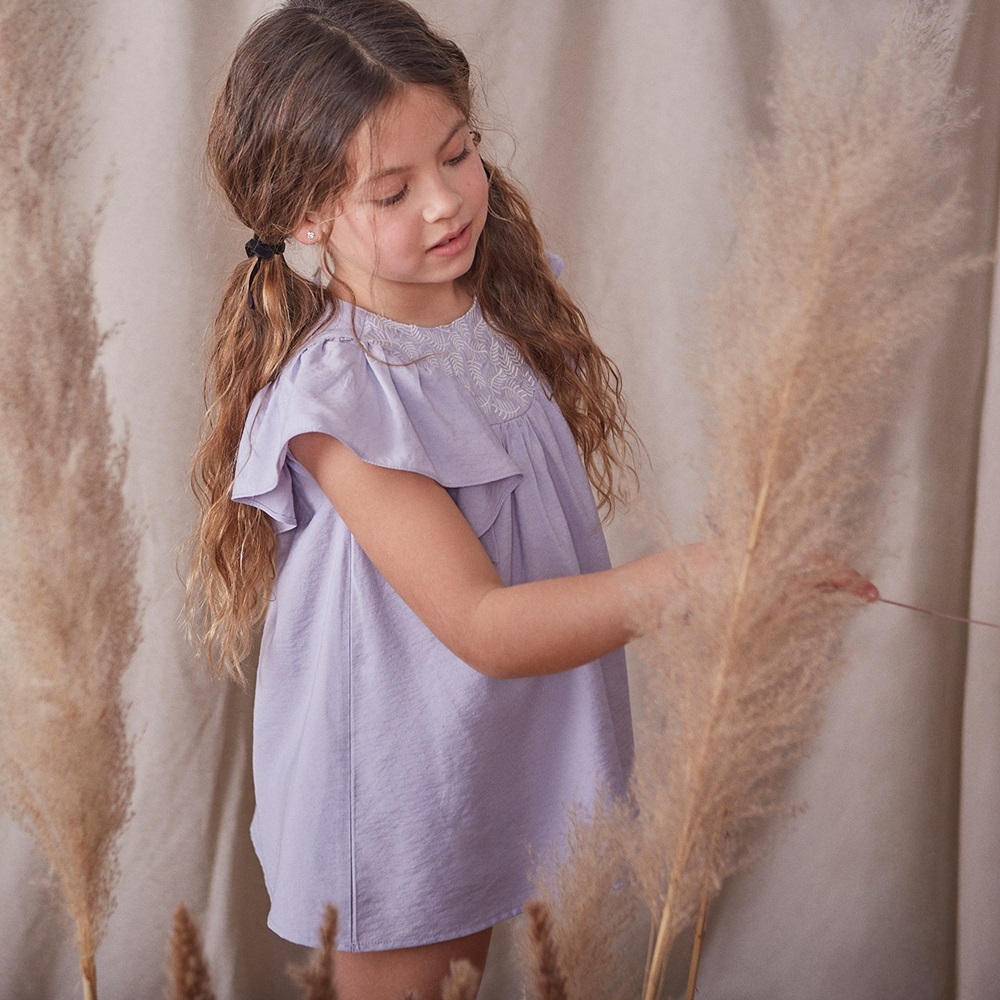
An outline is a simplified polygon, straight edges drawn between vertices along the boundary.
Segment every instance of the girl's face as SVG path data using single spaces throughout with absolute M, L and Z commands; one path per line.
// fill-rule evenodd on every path
M 488 184 L 470 127 L 464 115 L 437 88 L 412 85 L 391 105 L 374 130 L 362 129 L 354 140 L 352 154 L 358 167 L 356 182 L 335 207 L 327 232 L 337 277 L 348 285 L 362 307 L 398 320 L 424 325 L 444 324 L 467 310 L 472 299 L 459 280 L 469 270 L 487 215 Z

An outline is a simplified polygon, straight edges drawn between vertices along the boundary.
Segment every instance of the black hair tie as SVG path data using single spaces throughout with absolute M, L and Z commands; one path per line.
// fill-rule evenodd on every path
M 248 283 L 248 303 L 251 310 L 255 310 L 255 305 L 252 290 L 253 283 L 259 269 L 261 260 L 268 260 L 284 252 L 285 246 L 284 241 L 274 244 L 265 243 L 255 234 L 245 245 L 246 256 L 256 258 Z

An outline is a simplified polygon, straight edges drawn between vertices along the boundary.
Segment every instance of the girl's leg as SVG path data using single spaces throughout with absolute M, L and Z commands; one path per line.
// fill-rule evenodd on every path
M 339 952 L 336 959 L 337 981 L 340 1000 L 399 1000 L 410 990 L 417 1000 L 440 1000 L 442 982 L 447 977 L 451 961 L 466 958 L 481 971 L 484 967 L 492 928 L 462 938 L 418 947 L 378 952 Z

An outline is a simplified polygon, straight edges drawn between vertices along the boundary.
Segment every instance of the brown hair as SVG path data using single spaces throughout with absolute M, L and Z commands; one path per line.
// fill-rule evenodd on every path
M 215 177 L 241 222 L 265 243 L 277 244 L 289 236 L 307 214 L 335 201 L 354 180 L 347 148 L 361 124 L 370 123 L 409 84 L 436 86 L 473 124 L 469 63 L 457 45 L 435 34 L 413 8 L 401 0 L 290 0 L 283 7 L 258 19 L 240 44 L 211 120 L 207 154 Z M 230 500 L 239 441 L 253 397 L 275 377 L 337 294 L 348 295 L 324 260 L 330 279 L 326 286 L 302 277 L 278 255 L 260 262 L 253 286 L 254 309 L 248 307 L 248 291 L 255 260 L 242 261 L 231 274 L 216 321 L 206 384 L 209 405 L 191 479 L 202 509 L 188 585 L 188 608 L 212 667 L 242 680 L 241 663 L 269 598 L 274 572 L 274 531 L 263 511 Z M 525 198 L 496 166 L 483 160 L 489 180 L 488 217 L 466 280 L 491 326 L 514 342 L 528 362 L 547 382 L 574 435 L 601 506 L 609 514 L 620 495 L 616 474 L 630 470 L 631 447 L 618 370 L 594 343 L 581 312 L 553 277 Z

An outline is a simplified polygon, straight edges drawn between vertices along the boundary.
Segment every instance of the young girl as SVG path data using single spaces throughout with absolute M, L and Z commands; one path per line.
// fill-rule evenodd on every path
M 493 925 L 518 912 L 530 894 L 531 858 L 559 844 L 568 805 L 591 804 L 599 786 L 623 793 L 633 752 L 623 646 L 643 628 L 630 609 L 660 607 L 682 588 L 669 551 L 611 570 L 593 495 L 610 512 L 629 467 L 628 433 L 617 370 L 592 340 L 582 315 L 562 288 L 523 198 L 499 168 L 480 155 L 466 58 L 402 0 L 291 0 L 256 23 L 240 45 L 214 114 L 208 148 L 215 175 L 241 221 L 254 232 L 217 316 L 209 382 L 212 402 L 195 469 L 203 510 L 191 588 L 206 617 L 206 645 L 215 664 L 237 678 L 255 626 L 266 613 L 256 684 L 253 760 L 257 805 L 251 830 L 271 898 L 270 927 L 290 941 L 314 944 L 327 902 L 340 909 L 338 973 L 344 1000 L 437 996 L 451 959 L 465 956 L 482 967 Z M 283 258 L 292 239 L 320 249 L 325 279 L 301 277 Z

